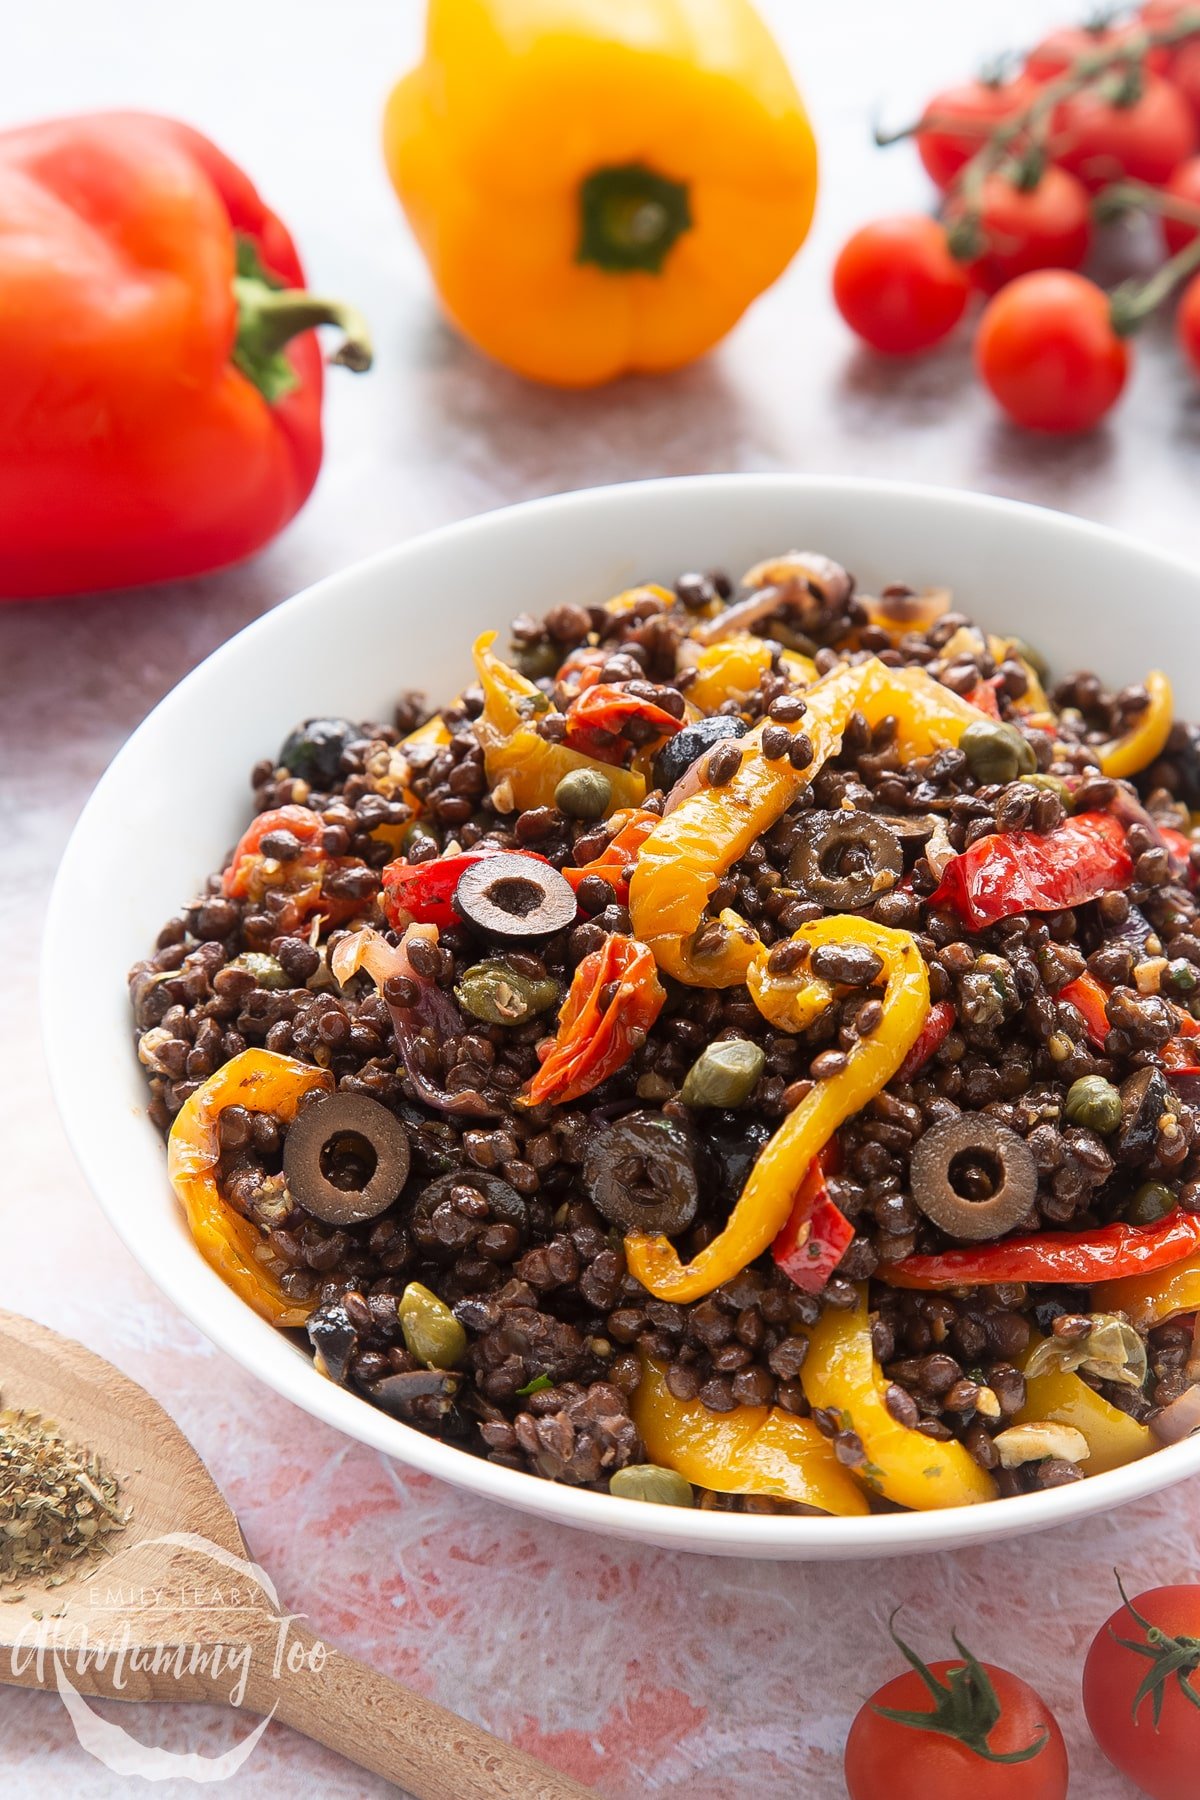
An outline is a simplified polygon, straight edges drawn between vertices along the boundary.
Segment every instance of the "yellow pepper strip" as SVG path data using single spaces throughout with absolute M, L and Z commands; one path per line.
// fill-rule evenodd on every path
M 809 657 L 788 649 L 780 651 L 780 665 L 791 678 L 794 684 L 805 688 L 816 682 L 820 677 L 815 662 Z
M 1018 661 L 1024 670 L 1028 684 L 1025 693 L 1018 699 L 1011 703 L 1016 711 L 1022 714 L 1048 715 L 1053 723 L 1053 714 L 1040 677 L 1034 666 L 1022 652 L 1024 648 L 1020 639 L 1003 637 L 989 633 L 987 640 L 989 650 L 997 664 L 1007 661 Z
M 929 1510 L 974 1504 L 995 1498 L 995 1484 L 959 1441 L 936 1441 L 894 1419 L 885 1405 L 886 1376 L 873 1354 L 865 1287 L 860 1287 L 854 1310 L 826 1309 L 814 1326 L 803 1331 L 810 1345 L 800 1376 L 810 1405 L 837 1413 L 842 1428 L 857 1433 L 868 1456 L 866 1465 L 854 1472 L 870 1491 L 908 1509 Z
M 168 1176 L 185 1210 L 198 1249 L 225 1282 L 271 1324 L 283 1327 L 302 1326 L 316 1303 L 294 1300 L 279 1284 L 283 1266 L 270 1257 L 263 1231 L 228 1205 L 219 1192 L 215 1173 L 220 1154 L 218 1131 L 220 1112 L 233 1104 L 253 1112 L 270 1113 L 290 1122 L 301 1096 L 315 1088 L 333 1090 L 333 1077 L 325 1070 L 257 1047 L 238 1054 L 209 1077 L 185 1102 L 172 1126 L 168 1142 Z
M 1143 682 L 1151 700 L 1128 733 L 1103 745 L 1097 755 L 1103 775 L 1117 779 L 1131 776 L 1146 768 L 1162 754 L 1173 723 L 1173 693 L 1171 684 L 1166 674 L 1156 670 L 1149 673 Z
M 802 719 L 786 728 L 794 735 L 804 731 L 815 750 L 810 766 L 797 772 L 785 758 L 769 761 L 761 752 L 765 721 L 742 738 L 743 762 L 732 780 L 718 789 L 703 788 L 676 807 L 643 844 L 629 892 L 633 935 L 650 945 L 661 968 L 685 984 L 721 988 L 742 984 L 756 955 L 759 941 L 752 928 L 731 909 L 720 914 L 727 941 L 712 953 L 694 958 L 690 943 L 703 919 L 710 896 L 726 871 L 782 816 L 825 763 L 839 752 L 846 721 L 857 708 L 873 726 L 889 715 L 896 719 L 899 749 L 909 757 L 957 744 L 965 728 L 985 716 L 920 669 L 893 670 L 873 658 L 860 665 L 839 667 L 805 692 L 807 709 Z
M 1182 1314 L 1200 1312 L 1200 1252 L 1165 1269 L 1097 1284 L 1092 1289 L 1092 1308 L 1097 1311 L 1126 1313 L 1136 1329 L 1144 1332 Z
M 656 1298 L 681 1303 L 697 1299 L 726 1282 L 768 1248 L 788 1220 L 799 1183 L 812 1160 L 846 1119 L 860 1110 L 894 1076 L 920 1032 L 930 1008 L 927 969 L 911 934 L 855 917 L 834 916 L 803 925 L 793 939 L 815 946 L 853 942 L 871 947 L 884 961 L 883 1020 L 876 1031 L 854 1043 L 842 1072 L 816 1084 L 782 1124 L 760 1154 L 723 1230 L 685 1267 L 668 1238 L 635 1233 L 625 1239 L 629 1270 Z
M 1071 1426 L 1081 1432 L 1088 1443 L 1090 1453 L 1084 1468 L 1088 1476 L 1103 1473 L 1138 1459 L 1157 1448 L 1157 1442 L 1150 1430 L 1110 1403 L 1073 1372 L 1052 1369 L 1027 1380 L 1025 1403 L 1012 1422 L 1019 1424 L 1047 1421 Z M 1042 1340 L 1035 1335 L 1019 1360 L 1023 1367 Z M 1101 1284 L 1105 1289 L 1125 1285 L 1118 1283 Z M 1093 1288 L 1093 1298 L 1101 1290 Z
M 449 729 L 440 715 L 435 715 L 423 724 L 416 728 L 401 740 L 400 749 L 417 748 L 440 748 L 449 744 L 451 740 Z
M 660 1467 L 671 1468 L 696 1485 L 717 1492 L 768 1496 L 811 1506 L 837 1516 L 863 1515 L 870 1509 L 859 1487 L 834 1455 L 832 1446 L 810 1419 L 797 1417 L 780 1408 L 744 1405 L 724 1414 L 713 1413 L 698 1400 L 680 1401 L 668 1391 L 662 1366 L 644 1359 L 642 1377 L 632 1403 L 632 1413 L 649 1459 Z
M 770 948 L 761 943 L 747 974 L 747 986 L 760 1013 L 778 1030 L 797 1033 L 807 1029 L 833 1001 L 836 992 L 831 985 L 802 967 L 789 974 L 775 974 L 769 969 Z M 848 915 L 842 917 L 841 923 L 848 928 L 838 936 L 837 942 L 861 941 L 857 929 L 861 921 Z M 802 927 L 793 936 L 792 942 L 809 943 L 807 928 Z
M 686 698 L 704 713 L 716 712 L 725 701 L 735 700 L 741 705 L 758 689 L 762 676 L 771 669 L 772 651 L 764 640 L 744 631 L 701 649 L 695 662 L 696 677 L 686 690 Z
M 656 584 L 645 584 L 623 591 L 604 602 L 604 609 L 608 614 L 618 617 L 625 615 L 648 600 L 655 601 L 660 609 L 668 610 L 675 605 L 675 596 L 665 588 Z
M 484 694 L 484 709 L 475 727 L 484 752 L 485 768 L 494 797 L 499 793 L 505 812 L 553 805 L 555 789 L 565 775 L 580 768 L 601 771 L 610 784 L 611 796 L 605 816 L 617 808 L 638 806 L 646 793 L 645 781 L 634 772 L 601 762 L 561 745 L 552 744 L 538 735 L 533 721 L 549 704 L 537 686 L 502 661 L 491 649 L 496 633 L 483 633 L 474 646 L 474 659 Z

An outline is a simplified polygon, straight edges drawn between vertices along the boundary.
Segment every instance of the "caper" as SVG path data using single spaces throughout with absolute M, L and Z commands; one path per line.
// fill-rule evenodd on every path
M 966 758 L 971 774 L 979 784 L 1007 784 L 1036 771 L 1037 763 L 1032 747 L 1020 732 L 1013 727 L 1000 721 L 982 719 L 968 726 L 959 740 L 959 748 Z
M 562 649 L 550 641 L 545 640 L 534 644 L 516 646 L 513 651 L 513 662 L 520 673 L 530 680 L 537 680 L 555 675 L 562 660 Z
M 680 1096 L 684 1104 L 695 1107 L 736 1107 L 748 1100 L 765 1067 L 765 1054 L 758 1045 L 743 1039 L 730 1039 L 709 1045 L 691 1066 L 683 1083 Z
M 1110 1082 L 1097 1074 L 1078 1078 L 1069 1089 L 1064 1106 L 1064 1115 L 1070 1123 L 1090 1129 L 1102 1135 L 1109 1135 L 1119 1127 L 1122 1119 L 1122 1105 L 1120 1091 Z
M 1074 803 L 1073 793 L 1063 778 L 1049 773 L 1023 773 L 1020 780 L 1042 791 L 1052 792 L 1056 794 L 1067 813 L 1072 812 Z
M 449 1308 L 429 1289 L 420 1283 L 414 1282 L 407 1285 L 398 1304 L 398 1315 L 406 1347 L 410 1353 L 431 1368 L 451 1369 L 461 1361 L 467 1349 L 467 1333 Z
M 565 815 L 582 820 L 595 820 L 604 817 L 612 801 L 612 783 L 599 769 L 578 768 L 568 772 L 558 783 L 554 792 L 554 804 Z
M 273 990 L 289 988 L 292 984 L 278 960 L 273 955 L 257 952 L 242 952 L 227 966 L 243 970 L 253 977 L 258 987 Z
M 1160 977 L 1160 986 L 1166 985 L 1171 991 L 1182 994 L 1188 994 L 1195 990 L 1199 978 L 1195 967 L 1185 958 L 1178 958 L 1170 961 Z
M 694 1503 L 693 1489 L 690 1483 L 678 1471 L 653 1464 L 631 1464 L 614 1472 L 609 1481 L 609 1491 L 616 1497 L 658 1504 L 691 1507 Z
M 512 1025 L 520 1023 L 548 1009 L 560 997 L 557 982 L 548 977 L 537 979 L 516 972 L 501 960 L 486 960 L 466 969 L 456 987 L 456 995 L 463 1009 L 477 1019 L 496 1025 Z
M 1128 1222 L 1140 1225 L 1148 1225 L 1158 1222 L 1175 1208 L 1176 1198 L 1170 1189 L 1160 1182 L 1148 1181 L 1139 1186 L 1125 1212 L 1125 1217 Z
M 440 843 L 434 832 L 422 820 L 413 820 L 403 831 L 400 841 L 400 848 L 405 858 L 410 861 L 430 860 L 440 852 Z

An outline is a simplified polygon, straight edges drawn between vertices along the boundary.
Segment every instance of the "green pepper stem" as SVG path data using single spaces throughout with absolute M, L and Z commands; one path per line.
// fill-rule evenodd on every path
M 324 325 L 338 326 L 345 335 L 329 361 L 359 373 L 372 367 L 373 353 L 369 331 L 361 314 L 350 305 L 296 289 L 278 288 L 256 275 L 237 274 L 232 282 L 237 311 L 237 334 L 232 361 L 272 403 L 297 386 L 295 373 L 282 351 L 297 335 Z
M 663 176 L 638 163 L 596 169 L 579 185 L 580 237 L 575 260 L 596 265 L 608 273 L 661 273 L 665 259 L 679 237 L 693 225 L 687 185 Z
M 1112 292 L 1109 301 L 1110 320 L 1114 331 L 1120 336 L 1131 335 L 1163 303 L 1183 280 L 1200 268 L 1200 236 L 1197 236 L 1144 282 L 1133 280 L 1123 283 Z

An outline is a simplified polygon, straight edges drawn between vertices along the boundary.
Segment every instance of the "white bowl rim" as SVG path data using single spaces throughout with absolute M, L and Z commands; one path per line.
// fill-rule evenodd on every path
M 346 580 L 403 564 L 409 555 L 470 534 L 502 533 L 508 521 L 536 520 L 595 506 L 619 508 L 637 494 L 647 498 L 700 488 L 727 498 L 750 488 L 817 497 L 829 493 L 909 499 L 987 518 L 1005 518 L 1094 542 L 1123 546 L 1148 563 L 1195 580 L 1200 574 L 1195 563 L 1101 524 L 1053 509 L 960 489 L 858 476 L 734 473 L 660 477 L 554 494 L 483 512 L 414 536 L 322 578 L 253 620 L 185 675 L 151 710 L 114 756 L 76 820 L 52 888 L 42 939 L 40 1006 L 43 1042 L 52 1090 L 75 1159 L 112 1227 L 151 1280 L 195 1327 L 248 1371 L 308 1414 L 390 1457 L 474 1494 L 573 1528 L 698 1553 L 819 1560 L 922 1552 L 1049 1528 L 1132 1502 L 1200 1472 L 1200 1438 L 1162 1448 L 1139 1461 L 1068 1486 L 968 1507 L 845 1518 L 717 1513 L 647 1505 L 557 1483 L 492 1463 L 407 1426 L 317 1374 L 310 1360 L 276 1332 L 283 1354 L 264 1369 L 207 1314 L 203 1297 L 222 1282 L 197 1253 L 195 1270 L 180 1278 L 145 1253 L 115 1201 L 117 1182 L 96 1171 L 72 1103 L 77 1047 L 71 1038 L 57 972 L 63 965 L 58 946 L 76 926 L 73 910 L 83 846 L 116 772 L 138 756 L 139 742 L 154 718 L 197 682 L 299 613 L 328 605 Z

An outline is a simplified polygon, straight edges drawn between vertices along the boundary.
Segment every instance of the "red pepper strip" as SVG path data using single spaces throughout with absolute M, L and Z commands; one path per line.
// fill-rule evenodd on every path
M 1180 862 L 1189 885 L 1196 886 L 1196 878 L 1192 859 L 1193 839 L 1175 828 L 1167 826 L 1160 826 L 1159 830 L 1164 841 L 1172 856 Z
M 624 736 L 629 723 L 636 721 L 649 728 L 654 737 L 670 736 L 679 731 L 685 722 L 651 701 L 629 694 L 625 688 L 616 684 L 598 683 L 585 688 L 571 703 L 567 711 L 566 743 L 573 749 L 602 759 L 624 749 L 627 741 Z
M 656 1020 L 667 997 L 658 977 L 654 956 L 646 946 L 627 936 L 608 934 L 600 948 L 584 957 L 577 968 L 558 1021 L 558 1030 L 539 1069 L 525 1088 L 523 1097 L 529 1105 L 548 1100 L 562 1105 L 591 1090 L 618 1070 L 641 1043 Z
M 954 907 L 968 926 L 977 929 L 1022 912 L 1057 911 L 1081 904 L 1128 885 L 1133 876 L 1133 860 L 1126 846 L 1124 827 L 1110 813 L 1090 812 L 1073 816 L 1045 835 L 1025 831 L 985 836 L 946 865 L 940 886 L 929 898 L 931 907 Z
M 464 870 L 484 857 L 498 853 L 498 845 L 444 856 L 417 864 L 399 860 L 386 865 L 381 876 L 383 888 L 381 900 L 386 917 L 393 928 L 399 930 L 411 922 L 448 927 L 462 922 L 462 917 L 452 904 L 453 893 Z M 534 852 L 518 849 L 509 852 L 545 864 L 548 859 Z
M 1105 1046 L 1110 1028 L 1106 1008 L 1109 990 L 1086 971 L 1057 991 L 1056 998 L 1071 1004 L 1084 1019 L 1089 1039 L 1098 1049 Z
M 1159 1053 L 1163 1069 L 1168 1078 L 1183 1075 L 1200 1075 L 1200 1059 L 1197 1055 L 1197 1048 L 1194 1038 L 1180 1035 L 1164 1044 Z
M 325 825 L 317 813 L 303 806 L 290 804 L 258 814 L 240 840 L 222 879 L 223 894 L 230 898 L 260 897 L 262 884 L 293 890 L 304 885 L 319 887 L 324 862 L 318 847 Z M 260 880 L 263 865 L 268 859 L 260 853 L 261 840 L 270 832 L 289 831 L 305 848 L 301 855 L 280 866 L 278 874 L 268 884 Z
M 772 1245 L 772 1256 L 777 1265 L 803 1291 L 814 1294 L 821 1292 L 854 1236 L 854 1229 L 829 1195 L 826 1177 L 840 1162 L 840 1146 L 833 1138 L 823 1151 L 813 1158 L 800 1185 L 789 1220 Z
M 986 681 L 980 681 L 964 698 L 986 716 L 1000 721 L 1001 715 L 998 703 L 996 687 L 996 678 Z
M 1044 1232 L 975 1249 L 955 1250 L 936 1255 L 917 1255 L 878 1270 L 878 1277 L 895 1286 L 924 1290 L 1015 1282 L 1088 1284 L 1168 1267 L 1193 1253 L 1200 1244 L 1200 1215 L 1177 1211 L 1156 1225 L 1142 1226 L 1118 1223 L 1090 1231 L 1068 1233 Z
M 630 876 L 642 843 L 661 821 L 657 814 L 639 808 L 624 810 L 613 818 L 624 822 L 599 855 L 584 865 L 563 868 L 564 877 L 575 891 L 587 876 L 596 875 L 608 881 L 613 887 L 617 902 L 623 905 L 627 901 Z
M 931 1007 L 925 1023 L 912 1048 L 898 1070 L 896 1080 L 910 1082 L 916 1073 L 928 1062 L 941 1046 L 956 1022 L 956 1009 L 951 1002 L 941 1001 Z

